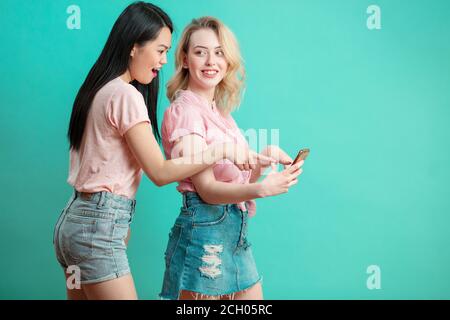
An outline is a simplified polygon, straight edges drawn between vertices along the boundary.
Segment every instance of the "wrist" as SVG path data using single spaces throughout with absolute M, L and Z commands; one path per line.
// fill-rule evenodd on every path
M 261 183 L 254 183 L 252 184 L 253 188 L 253 192 L 254 198 L 263 198 L 267 196 L 267 193 L 265 189 L 263 184 Z

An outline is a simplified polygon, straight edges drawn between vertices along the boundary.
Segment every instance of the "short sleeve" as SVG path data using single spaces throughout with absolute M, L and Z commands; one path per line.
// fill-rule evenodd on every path
M 122 87 L 116 90 L 111 99 L 108 105 L 107 114 L 108 119 L 113 126 L 117 129 L 121 136 L 122 136 L 131 128 L 135 125 L 141 122 L 145 122 L 150 123 L 147 108 L 142 94 L 130 85 L 131 86 Z
M 195 134 L 205 139 L 206 133 L 205 125 L 203 118 L 198 110 L 194 107 L 184 104 L 174 104 L 167 109 L 164 115 L 163 123 L 163 127 L 167 130 L 167 140 L 171 143 L 184 136 L 191 134 Z

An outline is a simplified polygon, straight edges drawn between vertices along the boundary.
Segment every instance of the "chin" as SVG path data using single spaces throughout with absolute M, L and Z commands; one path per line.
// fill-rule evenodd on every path
M 219 81 L 210 81 L 212 82 L 206 81 L 208 82 L 204 81 L 201 81 L 200 84 L 202 88 L 207 90 L 212 89 L 213 89 L 221 82 Z
M 154 78 L 149 78 L 151 79 L 136 79 L 138 82 L 144 85 L 147 85 L 151 83 L 153 79 Z

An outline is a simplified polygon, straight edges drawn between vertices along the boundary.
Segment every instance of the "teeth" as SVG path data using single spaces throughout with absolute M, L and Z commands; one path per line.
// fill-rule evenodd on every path
M 210 75 L 216 74 L 218 72 L 214 70 L 207 70 L 205 71 L 201 71 L 204 73 Z

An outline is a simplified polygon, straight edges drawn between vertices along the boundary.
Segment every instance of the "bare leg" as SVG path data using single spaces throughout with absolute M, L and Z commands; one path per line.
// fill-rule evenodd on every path
M 137 300 L 137 295 L 133 279 L 131 274 L 126 275 L 115 279 L 93 284 L 88 284 L 82 285 L 82 289 L 89 300 Z
M 246 290 L 235 293 L 234 298 L 234 300 L 263 300 L 263 297 L 262 286 L 260 282 L 258 282 L 250 288 Z
M 126 275 L 119 278 L 94 284 L 89 284 L 81 285 L 81 289 L 75 289 L 77 288 L 70 289 L 67 282 L 71 274 L 65 272 L 67 300 L 116 300 L 136 300 L 137 296 L 133 279 L 131 274 Z M 128 242 L 130 238 L 130 228 L 125 240 L 125 245 L 128 246 Z
M 99 283 L 81 285 L 81 289 L 69 289 L 67 285 L 67 280 L 70 274 L 65 273 L 66 279 L 67 296 L 68 300 L 136 300 L 137 296 L 133 279 L 131 274 L 126 275 L 119 278 Z M 130 237 L 130 228 L 128 234 L 125 240 L 125 244 L 127 245 Z
M 66 285 L 67 299 L 70 300 L 87 300 L 87 298 L 84 292 L 82 287 L 79 289 L 69 289 L 67 285 L 67 279 L 72 275 L 65 273 L 66 281 Z
M 182 290 L 180 294 L 179 300 L 219 300 L 219 297 L 213 296 L 204 295 L 199 293 L 185 290 Z
M 179 300 L 263 300 L 262 284 L 259 282 L 254 285 L 248 289 L 243 291 L 237 292 L 229 295 L 225 295 L 221 297 L 217 296 L 203 295 L 203 294 L 185 290 L 181 290 Z
M 131 234 L 131 230 L 129 227 L 128 232 L 127 237 L 126 237 L 124 241 L 125 241 L 125 245 L 128 246 L 128 244 Z

